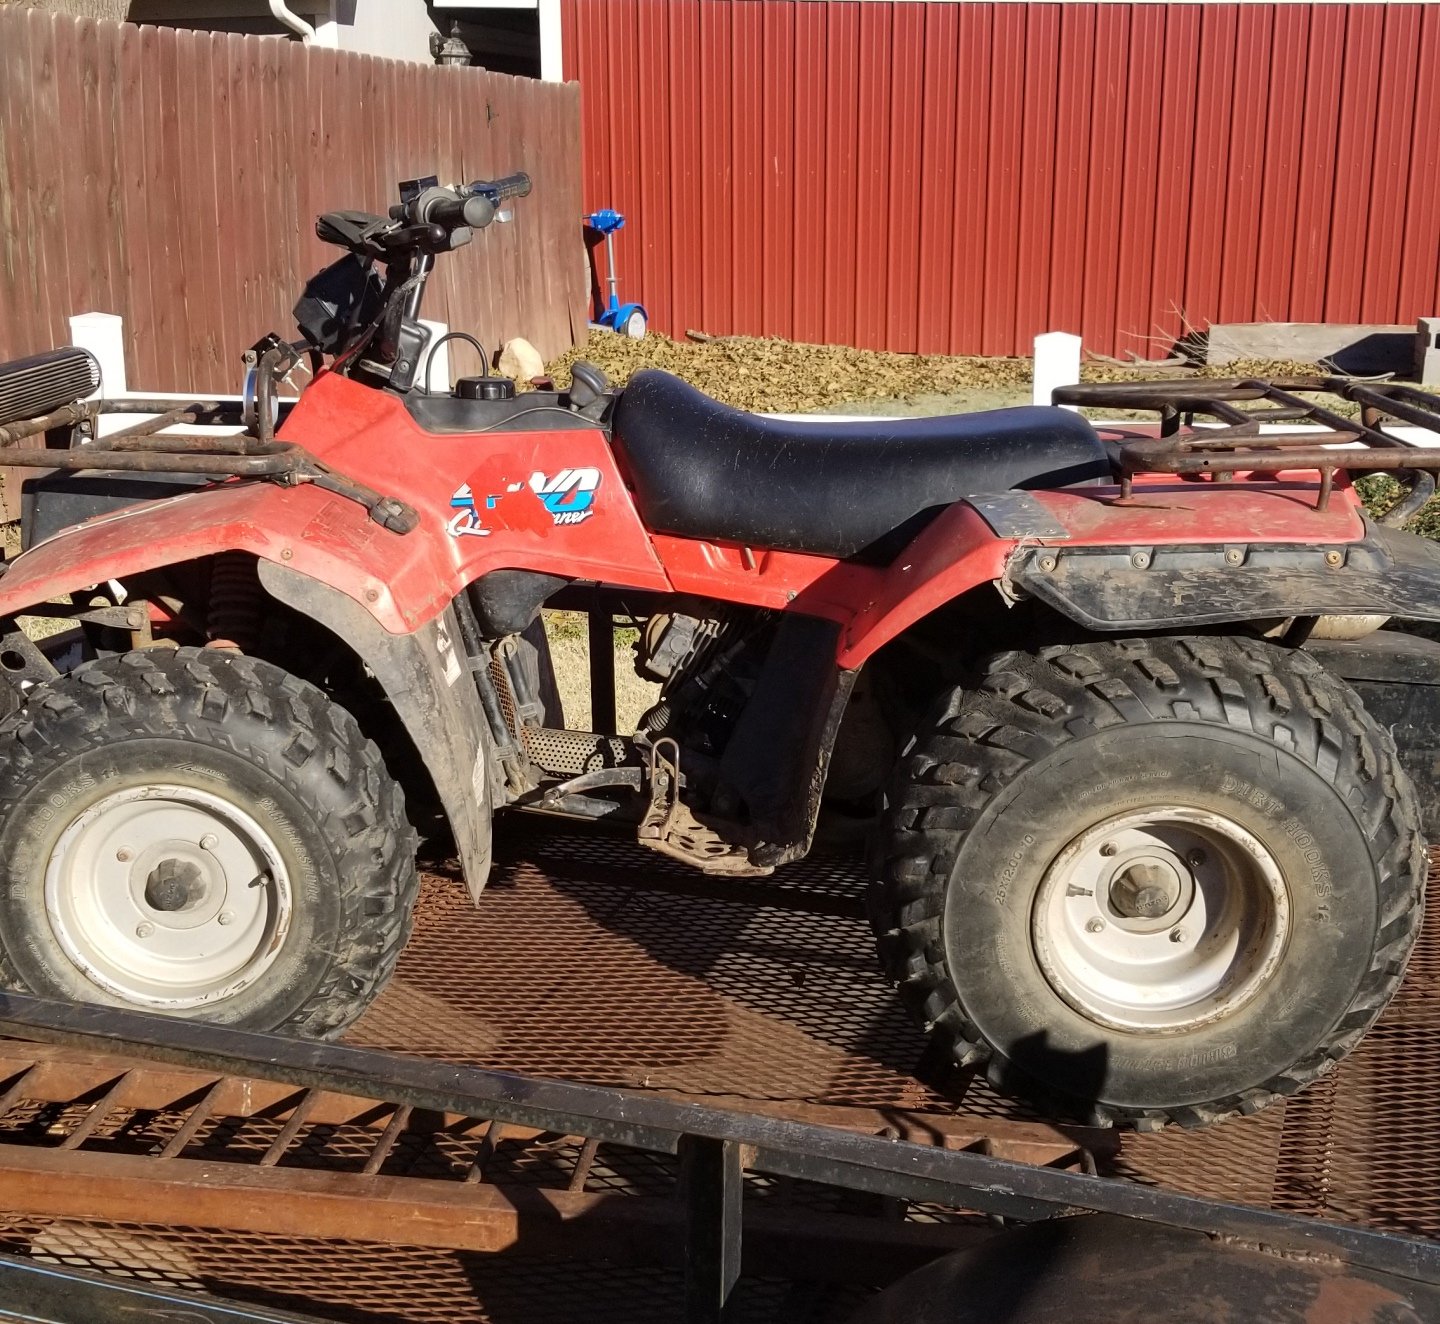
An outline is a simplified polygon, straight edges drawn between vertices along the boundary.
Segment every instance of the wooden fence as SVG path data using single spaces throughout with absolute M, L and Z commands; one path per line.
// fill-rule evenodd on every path
M 589 280 L 580 227 L 579 89 L 465 68 L 425 67 L 276 40 L 108 23 L 0 8 L 0 361 L 66 343 L 69 315 L 90 310 L 124 315 L 128 384 L 142 390 L 235 391 L 242 352 L 268 330 L 293 335 L 290 310 L 305 278 L 340 254 L 314 238 L 314 217 L 323 210 L 357 208 L 384 214 L 400 179 L 433 173 L 448 181 L 493 177 L 524 168 L 533 176 L 534 192 L 515 204 L 513 224 L 492 226 L 469 247 L 439 261 L 427 295 L 426 315 L 475 334 L 487 345 L 518 334 L 532 340 L 547 358 L 568 348 L 586 327 Z M 463 346 L 451 345 L 457 370 L 477 371 Z

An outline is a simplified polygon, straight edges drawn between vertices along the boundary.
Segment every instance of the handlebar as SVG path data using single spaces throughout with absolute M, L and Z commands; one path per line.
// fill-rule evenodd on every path
M 531 192 L 532 182 L 527 173 L 518 172 L 497 180 L 445 187 L 434 185 L 424 189 L 414 200 L 400 209 L 404 215 L 396 217 L 417 225 L 439 225 L 449 231 L 464 227 L 479 229 L 486 227 L 494 220 L 502 202 L 510 198 L 526 196 Z
M 447 196 L 431 198 L 431 194 L 451 193 L 452 190 L 428 190 L 416 203 L 416 210 L 421 213 L 418 218 L 421 222 L 443 226 L 447 231 L 462 226 L 484 228 L 493 220 L 496 209 L 490 199 L 482 194 L 465 197 Z
M 517 172 L 511 175 L 490 182 L 478 181 L 470 186 L 470 191 L 488 196 L 497 203 L 513 197 L 525 197 L 532 191 L 532 180 L 526 172 Z

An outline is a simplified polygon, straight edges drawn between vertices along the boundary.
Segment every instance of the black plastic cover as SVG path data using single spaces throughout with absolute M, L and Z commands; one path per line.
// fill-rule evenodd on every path
M 536 617 L 544 601 L 568 583 L 566 579 L 537 572 L 517 570 L 496 570 L 469 586 L 468 594 L 484 638 L 492 639 L 521 633 Z
M 1311 640 L 1305 648 L 1332 672 L 1351 683 L 1371 717 L 1393 735 L 1402 765 L 1411 779 L 1421 807 L 1423 825 L 1428 841 L 1440 841 L 1440 642 L 1409 633 L 1385 630 L 1351 641 Z
M 462 399 L 450 394 L 433 394 L 411 391 L 402 396 L 406 409 L 425 431 L 441 434 L 477 433 L 489 430 L 523 432 L 579 429 L 598 430 L 598 423 L 571 410 L 564 395 L 551 391 L 528 391 L 508 399 Z
M 24 480 L 22 487 L 22 548 L 27 550 L 72 526 L 97 515 L 108 514 L 139 503 L 180 495 L 213 481 L 208 476 L 192 474 L 90 471 L 69 473 L 54 471 Z
M 363 260 L 353 255 L 347 255 L 311 277 L 293 311 L 297 325 L 308 342 L 324 353 L 334 354 L 343 349 L 350 330 L 354 327 L 366 325 L 379 313 L 381 305 L 381 281 Z

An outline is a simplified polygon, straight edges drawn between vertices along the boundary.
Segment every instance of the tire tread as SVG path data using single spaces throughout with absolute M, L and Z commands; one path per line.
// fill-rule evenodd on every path
M 969 692 L 951 691 L 941 700 L 946 719 L 922 729 L 897 773 L 884 828 L 884 855 L 868 901 L 886 971 L 918 1019 L 946 1034 L 953 1057 L 962 1068 L 980 1066 L 994 1087 L 1073 1112 L 1076 1101 L 1055 1096 L 1014 1068 L 969 1019 L 946 966 L 938 919 L 965 831 L 977 821 L 995 795 L 1046 753 L 1120 721 L 1208 721 L 1267 735 L 1306 761 L 1334 784 L 1348 786 L 1351 807 L 1369 843 L 1380 882 L 1378 931 L 1369 964 L 1348 1007 L 1327 1036 L 1298 1061 L 1251 1089 L 1168 1111 L 1095 1105 L 1089 1121 L 1149 1130 L 1170 1122 L 1193 1127 L 1256 1111 L 1329 1073 L 1373 1024 L 1400 984 L 1422 917 L 1426 861 L 1419 806 L 1389 735 L 1369 717 L 1355 691 L 1309 656 L 1255 639 L 1209 636 L 1193 638 L 1150 638 L 1045 647 L 1032 654 L 1009 652 L 991 659 Z M 1047 696 L 1043 705 L 1026 699 L 1036 693 Z
M 345 806 L 332 817 L 344 833 L 329 832 L 341 907 L 340 940 L 324 978 L 298 1009 L 272 1028 L 307 1037 L 333 1037 L 356 1019 L 392 974 L 411 929 L 419 883 L 415 867 L 417 835 L 405 815 L 403 792 L 387 772 L 380 752 L 351 715 L 315 687 L 269 663 L 226 650 L 185 648 L 134 652 L 88 664 L 68 676 L 47 683 L 23 708 L 0 724 L 0 757 L 7 770 L 0 789 L 0 822 L 8 816 L 25 781 L 64 752 L 87 749 L 122 736 L 179 735 L 234 751 L 227 728 L 237 714 L 280 731 L 272 775 L 322 770 L 344 794 Z M 0 983 L 13 987 L 19 977 L 0 946 Z M 312 809 L 301 775 L 285 778 L 287 787 Z

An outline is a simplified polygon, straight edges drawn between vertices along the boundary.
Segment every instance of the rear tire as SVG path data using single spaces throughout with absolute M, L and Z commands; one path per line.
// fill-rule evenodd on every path
M 0 725 L 0 983 L 9 989 L 319 1037 L 337 1034 L 368 1006 L 393 971 L 409 931 L 417 884 L 414 831 L 405 818 L 401 792 L 351 716 L 314 687 L 269 664 L 226 651 L 145 651 L 99 661 L 32 690 L 23 709 Z
M 1418 804 L 1388 734 L 1368 716 L 1354 692 L 1308 656 L 1252 640 L 1196 637 L 1095 643 L 996 656 L 974 689 L 950 693 L 923 727 L 901 767 L 887 817 L 883 870 L 870 897 L 884 965 L 919 1018 L 947 1043 L 959 1064 L 984 1068 L 995 1086 L 1071 1116 L 1150 1129 L 1172 1121 L 1193 1126 L 1256 1110 L 1326 1074 L 1358 1042 L 1396 990 L 1419 929 L 1425 871 Z

